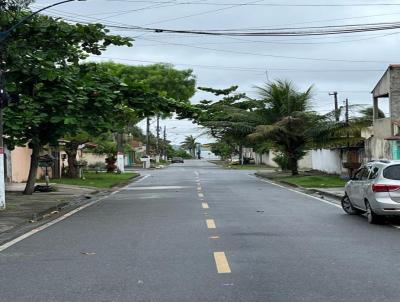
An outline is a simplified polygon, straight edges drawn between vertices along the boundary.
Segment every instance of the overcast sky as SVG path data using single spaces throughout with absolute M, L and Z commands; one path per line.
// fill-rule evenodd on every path
M 371 106 L 372 102 L 370 92 L 382 75 L 389 63 L 400 63 L 398 30 L 319 37 L 285 37 L 279 38 L 263 37 L 241 38 L 216 37 L 181 34 L 153 33 L 112 29 L 112 32 L 136 38 L 132 48 L 120 47 L 113 47 L 95 60 L 104 61 L 112 59 L 117 62 L 128 64 L 148 64 L 140 61 L 172 63 L 179 69 L 192 68 L 197 78 L 197 86 L 224 88 L 234 85 L 239 85 L 239 90 L 245 92 L 250 96 L 256 96 L 254 86 L 263 84 L 268 80 L 289 79 L 301 90 L 314 85 L 313 109 L 323 113 L 333 110 L 333 97 L 328 95 L 328 91 L 338 91 L 340 104 L 348 97 L 350 104 L 362 104 Z M 314 26 L 400 21 L 400 1 L 382 0 L 378 6 L 347 6 L 351 4 L 374 4 L 378 1 L 364 0 L 332 0 L 328 1 L 316 0 L 295 1 L 291 0 L 267 0 L 263 1 L 237 0 L 153 0 L 147 1 L 125 0 L 88 0 L 84 2 L 76 2 L 68 3 L 48 11 L 48 14 L 74 20 L 112 24 L 174 29 L 216 29 Z M 179 144 L 188 135 L 198 136 L 202 133 L 200 129 L 189 121 L 169 120 L 161 122 L 161 126 L 167 125 L 168 138 L 174 143 Z M 273 6 L 267 4 L 345 4 L 346 6 Z M 38 0 L 31 8 L 38 8 L 58 1 Z M 208 96 L 198 93 L 191 101 L 196 102 Z M 203 143 L 211 140 L 206 135 L 198 138 Z M 388 107 L 384 100 L 382 108 L 386 113 Z M 155 130 L 155 122 L 151 126 Z M 285 58 L 275 56 L 292 57 Z

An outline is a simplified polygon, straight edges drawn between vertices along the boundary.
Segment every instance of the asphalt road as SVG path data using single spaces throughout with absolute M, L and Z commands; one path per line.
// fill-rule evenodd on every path
M 379 226 L 368 225 L 365 218 L 346 215 L 337 207 L 312 198 L 265 182 L 249 175 L 250 171 L 224 170 L 204 161 L 188 161 L 184 164 L 174 164 L 167 169 L 148 172 L 148 176 L 104 200 L 22 241 L 0 253 L 0 301 L 86 301 L 160 301 L 164 302 L 213 301 L 319 301 L 400 301 L 400 230 L 387 225 Z

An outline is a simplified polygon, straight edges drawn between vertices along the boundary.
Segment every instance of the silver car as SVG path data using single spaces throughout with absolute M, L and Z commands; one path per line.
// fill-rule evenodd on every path
M 374 161 L 364 165 L 357 171 L 352 179 L 345 185 L 345 195 L 342 199 L 341 203 L 344 210 L 347 214 L 353 215 L 366 213 L 369 223 L 382 223 L 384 216 L 389 216 L 400 215 L 400 161 L 388 161 L 383 160 L 379 161 Z

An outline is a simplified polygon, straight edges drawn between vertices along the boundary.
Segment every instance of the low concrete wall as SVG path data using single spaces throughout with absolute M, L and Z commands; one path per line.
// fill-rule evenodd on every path
M 298 164 L 300 169 L 305 170 L 309 170 L 313 169 L 332 174 L 341 174 L 344 170 L 342 167 L 342 161 L 339 150 L 319 149 L 308 151 L 304 157 L 300 160 Z M 245 154 L 245 156 L 251 157 L 255 159 L 255 164 L 264 164 L 273 167 L 278 167 L 274 160 L 276 153 L 272 151 L 263 154 L 259 154 L 250 150 L 247 147 Z
M 26 182 L 28 177 L 30 165 L 30 161 L 32 152 L 32 150 L 27 147 L 16 147 L 15 149 L 11 151 L 11 169 L 12 167 L 11 181 L 14 182 L 20 183 L 21 182 Z
M 324 172 L 331 174 L 342 174 L 342 161 L 339 150 L 318 149 L 310 151 L 312 155 L 312 169 Z

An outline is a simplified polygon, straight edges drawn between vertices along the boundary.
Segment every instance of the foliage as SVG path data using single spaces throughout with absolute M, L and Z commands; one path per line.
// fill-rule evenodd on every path
M 373 123 L 373 107 L 369 107 L 362 109 L 358 112 L 362 115 L 356 120 L 366 126 L 371 126 Z M 385 118 L 385 115 L 383 111 L 379 109 L 378 110 L 378 118 Z
M 312 86 L 303 92 L 299 92 L 293 84 L 292 82 L 288 81 L 279 80 L 271 83 L 267 83 L 262 87 L 256 87 L 259 95 L 259 102 L 263 107 L 257 112 L 262 115 L 263 120 L 271 124 L 277 122 L 283 118 L 289 116 L 293 116 L 299 113 L 310 111 L 311 102 L 310 101 L 312 97 Z
M 228 158 L 233 154 L 235 150 L 233 145 L 229 144 L 225 141 L 223 140 L 219 140 L 218 142 L 210 144 L 211 146 L 211 150 L 215 155 L 219 156 L 224 160 Z
M 281 169 L 282 171 L 286 171 L 289 170 L 290 166 L 289 165 L 289 160 L 285 153 L 280 152 L 276 154 L 273 160 Z
M 111 102 L 109 97 L 115 90 L 111 91 L 106 87 L 99 85 L 99 81 L 91 75 L 86 77 L 81 74 L 88 74 L 79 67 L 79 61 L 86 58 L 90 54 L 100 55 L 109 45 L 130 45 L 129 39 L 111 35 L 101 24 L 80 25 L 74 25 L 47 16 L 37 15 L 16 29 L 8 40 L 4 47 L 3 55 L 7 66 L 0 66 L 6 73 L 6 92 L 20 95 L 20 102 L 11 103 L 5 110 L 5 123 L 4 127 L 7 138 L 7 144 L 11 149 L 16 145 L 22 145 L 29 143 L 33 150 L 30 173 L 25 193 L 32 194 L 36 175 L 37 157 L 42 146 L 49 144 L 54 144 L 67 133 L 75 133 L 80 129 L 83 118 L 88 109 L 93 110 L 96 106 L 96 98 L 100 97 Z M 6 14 L 0 14 L 0 28 L 9 28 L 16 22 Z M 102 82 L 105 86 L 110 84 Z
M 188 150 L 190 154 L 194 157 L 196 156 L 196 140 L 191 134 L 190 136 L 186 136 L 184 142 L 181 143 L 181 148 L 185 150 Z
M 172 146 L 168 144 L 167 147 L 167 157 L 169 158 L 176 157 L 180 157 L 184 159 L 192 159 L 193 157 L 188 153 L 185 150 L 181 149 L 177 149 L 177 150 L 172 147 Z
M 28 6 L 30 4 L 34 2 L 33 0 L 0 0 L 0 12 L 10 11 L 14 12 L 19 11 L 22 9 L 26 9 Z
M 197 112 L 195 107 L 190 104 L 189 99 L 195 94 L 195 78 L 191 70 L 177 70 L 171 65 L 163 64 L 159 64 L 143 66 L 132 66 L 109 62 L 100 64 L 103 69 L 108 73 L 120 79 L 126 86 L 126 92 L 125 97 L 129 99 L 129 107 L 134 108 L 136 113 L 139 118 L 149 117 L 158 114 L 165 117 L 174 112 L 185 117 L 189 117 L 196 116 Z M 139 89 L 141 91 L 145 91 L 147 94 L 142 94 L 133 93 Z
M 106 169 L 106 167 L 105 162 L 99 162 L 101 161 L 97 162 L 87 165 L 89 169 L 93 169 L 97 171 L 101 171 Z
M 259 116 L 255 112 L 260 106 L 258 101 L 248 99 L 245 94 L 240 93 L 236 93 L 238 86 L 233 86 L 226 89 L 199 88 L 200 90 L 212 93 L 218 97 L 222 96 L 222 99 L 216 101 L 210 100 L 203 100 L 198 106 L 202 111 L 195 120 L 200 125 L 208 129 L 210 135 L 218 139 L 227 142 L 229 141 L 232 147 L 239 149 L 239 157 L 242 158 L 241 154 L 243 145 L 250 145 L 253 143 L 246 137 L 253 132 L 259 121 Z
M 157 64 L 142 66 L 136 66 L 126 65 L 109 62 L 107 63 L 102 63 L 104 67 L 108 68 L 112 73 L 115 76 L 123 80 L 126 85 L 133 86 L 141 83 L 146 89 L 146 91 L 154 93 L 169 99 L 188 103 L 190 98 L 195 94 L 195 77 L 192 70 L 178 70 L 169 64 Z
M 258 125 L 255 131 L 249 137 L 254 140 L 269 140 L 277 150 L 284 154 L 288 161 L 288 163 L 293 175 L 298 175 L 298 160 L 304 156 L 307 144 L 312 140 L 314 134 L 312 131 L 320 122 L 320 117 L 313 113 L 307 111 L 311 97 L 312 86 L 304 92 L 298 92 L 291 82 L 283 81 L 276 82 L 267 84 L 261 91 L 262 102 L 266 106 L 260 110 L 260 114 L 263 118 L 264 124 Z

